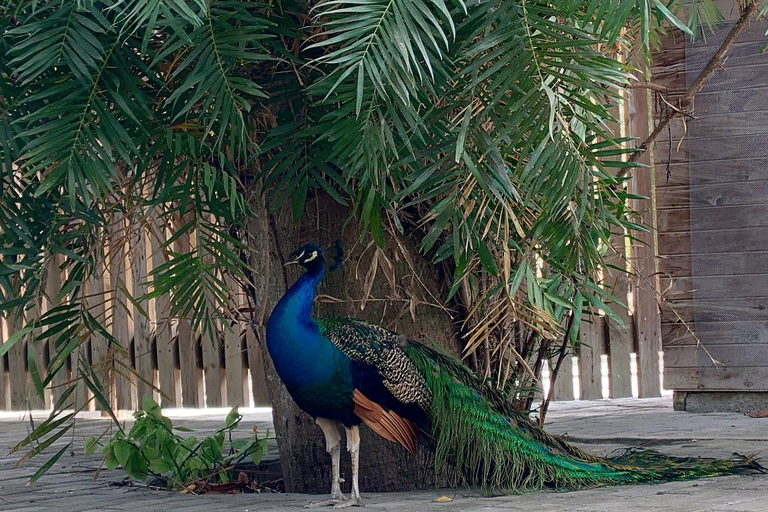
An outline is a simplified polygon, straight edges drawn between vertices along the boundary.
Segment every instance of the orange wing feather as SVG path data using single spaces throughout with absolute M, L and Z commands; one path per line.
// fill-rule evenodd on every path
M 415 455 L 418 435 L 418 430 L 413 422 L 400 416 L 393 411 L 385 409 L 365 396 L 356 388 L 353 393 L 353 401 L 355 405 L 354 412 L 362 421 L 378 434 L 391 441 L 399 443 L 412 454 Z

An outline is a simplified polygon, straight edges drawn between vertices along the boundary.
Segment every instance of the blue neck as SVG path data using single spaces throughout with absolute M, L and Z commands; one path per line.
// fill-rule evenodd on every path
M 270 317 L 267 327 L 267 346 L 279 376 L 290 390 L 295 386 L 302 386 L 325 381 L 331 376 L 334 369 L 334 364 L 322 364 L 333 361 L 336 348 L 321 335 L 319 326 L 310 318 L 315 296 L 315 289 L 324 274 L 325 264 L 323 262 L 311 268 L 291 286 L 275 307 Z
M 275 311 L 279 311 L 283 315 L 291 317 L 300 323 L 305 324 L 309 324 L 311 320 L 311 313 L 314 303 L 316 287 L 323 276 L 325 271 L 325 263 L 323 262 L 319 265 L 309 269 L 293 284 L 277 304 Z

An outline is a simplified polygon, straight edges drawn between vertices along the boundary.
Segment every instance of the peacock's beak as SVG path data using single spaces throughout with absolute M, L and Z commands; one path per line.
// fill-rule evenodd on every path
M 294 264 L 298 264 L 298 261 L 295 259 L 290 259 L 292 260 L 288 260 L 283 266 L 284 268 Z

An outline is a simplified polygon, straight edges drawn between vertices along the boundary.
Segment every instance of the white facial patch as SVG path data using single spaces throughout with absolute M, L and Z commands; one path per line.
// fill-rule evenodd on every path
M 304 262 L 307 263 L 317 258 L 318 254 L 318 252 L 317 251 L 313 251 L 311 254 Z

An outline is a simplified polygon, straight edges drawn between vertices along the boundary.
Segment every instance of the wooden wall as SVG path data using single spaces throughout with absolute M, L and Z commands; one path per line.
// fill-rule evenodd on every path
M 765 42 L 766 21 L 752 22 L 733 46 L 723 66 L 695 98 L 692 116 L 678 117 L 656 145 L 654 155 L 658 216 L 658 237 L 662 288 L 667 302 L 663 309 L 662 326 L 665 360 L 665 386 L 680 391 L 768 391 L 768 209 L 768 54 L 759 54 Z M 716 32 L 693 42 L 683 37 L 668 40 L 654 57 L 653 82 L 668 87 L 663 99 L 673 105 L 714 54 L 733 25 L 733 20 L 724 23 Z M 657 93 L 654 114 L 657 119 L 665 114 L 669 107 Z M 739 14 L 726 11 L 733 19 Z

